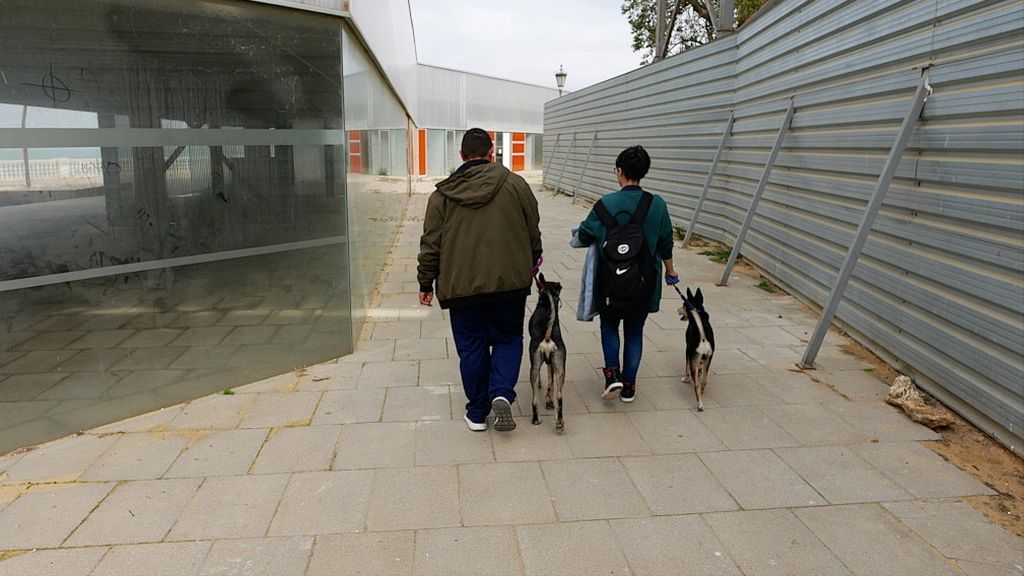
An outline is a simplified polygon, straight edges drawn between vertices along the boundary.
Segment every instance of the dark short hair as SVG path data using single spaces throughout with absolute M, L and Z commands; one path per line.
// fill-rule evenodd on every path
M 645 177 L 650 168 L 651 162 L 650 157 L 645 149 L 641 146 L 635 146 L 624 149 L 618 156 L 615 162 L 615 167 L 621 169 L 625 177 L 630 180 L 638 181 Z
M 464 156 L 468 158 L 482 158 L 487 156 L 493 145 L 490 135 L 485 131 L 479 128 L 472 128 L 467 131 L 463 137 L 461 145 L 461 151 Z

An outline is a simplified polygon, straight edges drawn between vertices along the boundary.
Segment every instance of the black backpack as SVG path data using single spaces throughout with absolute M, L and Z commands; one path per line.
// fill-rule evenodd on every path
M 644 190 L 636 210 L 627 223 L 619 224 L 600 200 L 595 204 L 594 211 L 607 229 L 606 239 L 603 245 L 597 276 L 599 290 L 604 302 L 604 310 L 617 317 L 624 318 L 634 318 L 649 313 L 650 302 L 657 280 L 657 265 L 646 241 L 642 226 L 654 197 Z

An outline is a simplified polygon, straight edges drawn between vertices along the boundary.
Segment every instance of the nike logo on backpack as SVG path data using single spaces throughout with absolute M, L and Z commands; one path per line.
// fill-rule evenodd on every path
M 616 268 L 616 273 L 617 275 L 621 275 L 625 273 L 629 270 L 628 266 L 626 269 L 622 269 Z

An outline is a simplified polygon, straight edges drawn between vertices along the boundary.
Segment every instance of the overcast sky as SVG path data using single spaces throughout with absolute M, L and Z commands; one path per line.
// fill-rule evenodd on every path
M 577 90 L 639 67 L 640 55 L 632 52 L 629 25 L 620 11 L 621 0 L 410 0 L 420 62 L 547 86 L 555 87 L 554 72 L 563 64 L 568 74 L 566 90 Z

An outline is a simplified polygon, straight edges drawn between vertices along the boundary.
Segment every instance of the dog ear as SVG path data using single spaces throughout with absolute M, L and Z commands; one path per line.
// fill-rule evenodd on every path
M 539 280 L 541 285 L 544 285 L 545 283 L 545 278 L 543 272 L 539 273 Z
M 693 298 L 693 302 L 697 307 L 702 307 L 703 303 L 703 296 L 700 288 L 698 288 Z
M 694 299 L 694 295 L 692 294 L 690 289 L 687 286 L 686 291 L 686 298 L 691 301 Z
M 547 284 L 556 297 L 560 296 L 560 293 L 562 289 L 561 283 L 557 282 L 553 282 L 549 284 Z

